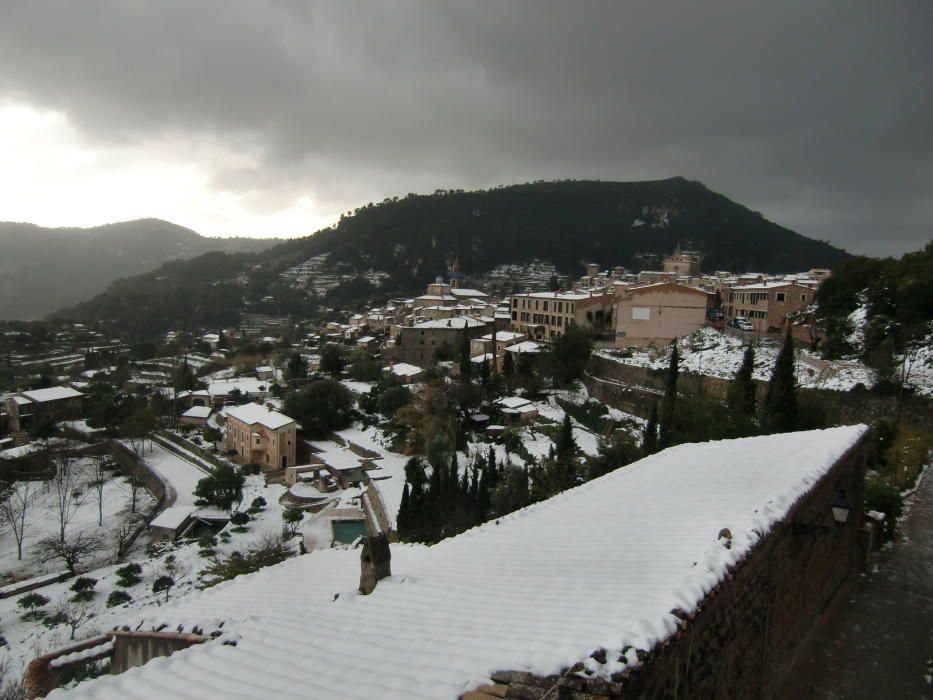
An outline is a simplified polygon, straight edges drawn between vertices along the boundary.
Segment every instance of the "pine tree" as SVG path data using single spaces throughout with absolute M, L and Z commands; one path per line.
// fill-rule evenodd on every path
M 777 359 L 768 386 L 763 407 L 762 418 L 762 426 L 768 433 L 776 433 L 792 431 L 796 428 L 798 411 L 793 340 L 789 328 L 782 347 Z
M 677 390 L 677 382 L 679 370 L 679 353 L 676 341 L 672 345 L 672 351 L 665 381 L 665 391 L 661 403 L 660 418 L 659 447 L 664 448 L 673 444 L 674 436 L 674 425 L 676 412 Z
M 756 408 L 756 386 L 753 379 L 754 359 L 754 346 L 749 344 L 746 348 L 741 365 L 729 387 L 727 397 L 727 404 L 734 411 L 749 418 L 754 415 Z
M 652 406 L 648 421 L 645 427 L 643 437 L 643 450 L 646 455 L 651 455 L 658 451 L 658 406 L 655 402 Z

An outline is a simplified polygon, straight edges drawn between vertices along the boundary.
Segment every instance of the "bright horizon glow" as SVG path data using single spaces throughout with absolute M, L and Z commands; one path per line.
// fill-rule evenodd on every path
M 249 167 L 255 162 L 249 153 L 234 152 L 219 143 L 205 140 L 199 141 L 161 134 L 148 141 L 103 147 L 89 144 L 61 111 L 38 109 L 25 103 L 0 103 L 0 163 L 0 220 L 28 222 L 45 227 L 88 227 L 143 218 L 162 218 L 206 236 L 293 237 L 311 234 L 337 222 L 341 212 L 324 211 L 305 193 L 271 205 L 254 196 L 217 187 L 202 162 Z

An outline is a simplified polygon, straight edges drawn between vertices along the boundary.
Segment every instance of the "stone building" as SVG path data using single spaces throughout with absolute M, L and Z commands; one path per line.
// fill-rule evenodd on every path
M 225 411 L 226 421 L 226 444 L 228 451 L 236 454 L 237 460 L 246 463 L 257 463 L 265 471 L 276 471 L 285 469 L 295 464 L 296 454 L 296 423 L 294 419 L 256 403 L 243 404 L 245 405 L 227 407 Z
M 683 252 L 678 249 L 674 254 L 666 258 L 663 263 L 663 272 L 670 273 L 680 277 L 696 277 L 700 275 L 700 267 L 701 259 L 697 254 L 684 251 Z
M 491 328 L 491 324 L 485 321 L 463 316 L 446 319 L 432 320 L 398 328 L 398 339 L 392 354 L 395 361 L 419 365 L 421 366 L 435 359 L 440 351 L 442 355 L 447 352 L 454 354 L 460 349 L 464 332 L 469 340 L 487 333 Z
M 30 430 L 34 425 L 79 417 L 81 413 L 84 394 L 70 387 L 58 386 L 15 393 L 6 397 L 6 411 L 8 415 L 9 431 L 13 433 Z
M 571 324 L 596 332 L 611 328 L 613 297 L 612 292 L 535 292 L 514 294 L 511 299 L 511 313 L 510 330 L 527 335 L 530 339 L 551 342 L 562 336 Z
M 784 327 L 787 316 L 814 302 L 816 292 L 811 288 L 794 283 L 782 282 L 768 282 L 759 284 L 752 284 L 734 287 L 729 290 L 724 300 L 723 309 L 726 319 L 746 318 L 755 328 L 756 332 L 761 333 L 781 331 Z
M 627 347 L 652 343 L 664 344 L 702 328 L 705 324 L 708 309 L 714 296 L 706 291 L 675 283 L 667 282 L 635 287 L 618 286 L 616 290 L 615 343 L 617 347 Z

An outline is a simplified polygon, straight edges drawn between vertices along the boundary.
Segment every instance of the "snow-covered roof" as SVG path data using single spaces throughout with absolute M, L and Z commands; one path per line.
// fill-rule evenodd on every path
M 764 283 L 744 285 L 736 289 L 736 291 L 743 291 L 770 290 L 782 287 L 799 286 L 796 282 L 788 281 L 776 281 Z
M 80 397 L 85 394 L 72 388 L 63 386 L 56 386 L 47 388 L 21 392 L 21 394 L 32 401 L 40 403 L 58 400 Z
M 508 331 L 499 331 L 495 333 L 495 340 L 500 341 L 504 341 L 506 342 L 523 336 L 524 334 Z M 493 334 L 486 334 L 480 338 L 486 340 L 493 340 Z
M 473 363 L 480 364 L 492 360 L 495 356 L 491 353 L 485 353 L 483 354 L 477 355 L 470 358 L 470 361 Z
M 357 341 L 358 344 L 367 344 L 376 340 L 376 338 L 372 336 L 366 336 L 359 338 Z
M 527 340 L 522 342 L 506 347 L 506 351 L 516 353 L 537 353 L 543 351 L 543 345 L 534 341 Z
M 486 325 L 484 322 L 468 317 L 453 317 L 455 318 L 433 320 L 425 321 L 414 325 L 413 328 L 418 329 L 435 329 L 450 328 L 459 329 L 480 327 Z
M 206 419 L 209 417 L 213 409 L 211 406 L 193 406 L 182 414 L 182 417 Z
M 574 292 L 532 292 L 530 293 L 517 293 L 512 296 L 519 298 L 552 299 L 560 300 L 577 301 L 585 300 L 602 296 L 602 294 L 591 295 L 590 293 Z
M 530 405 L 532 403 L 524 397 L 512 396 L 497 399 L 494 403 L 505 408 L 514 409 L 519 409 Z
M 160 527 L 175 530 L 183 524 L 196 509 L 189 506 L 171 506 L 163 511 L 150 522 L 150 527 Z
M 569 491 L 432 546 L 391 544 L 393 576 L 381 581 L 370 596 L 358 595 L 359 551 L 335 549 L 317 551 L 150 610 L 141 627 L 213 631 L 224 621 L 221 638 L 112 676 L 85 681 L 70 691 L 54 691 L 50 698 L 139 700 L 160 697 L 197 700 L 207 697 L 275 697 L 281 700 L 454 698 L 484 682 L 496 670 L 526 670 L 539 674 L 554 674 L 604 647 L 610 659 L 623 658 L 622 665 L 636 664 L 636 650 L 649 650 L 679 631 L 675 608 L 691 613 L 728 574 L 860 438 L 865 426 L 675 446 Z M 728 549 L 718 535 L 724 527 L 733 535 Z M 611 543 L 611 534 L 628 533 L 622 546 Z
M 394 374 L 403 377 L 414 376 L 424 371 L 422 368 L 408 363 L 397 363 L 392 365 L 387 369 Z
M 485 293 L 475 289 L 465 288 L 451 288 L 449 293 L 456 297 L 471 298 L 475 298 L 479 299 L 488 297 L 489 296 Z
M 248 425 L 259 424 L 271 429 L 277 429 L 294 422 L 294 419 L 256 403 L 249 403 L 244 405 L 227 407 L 225 413 L 227 417 L 232 417 L 245 423 Z

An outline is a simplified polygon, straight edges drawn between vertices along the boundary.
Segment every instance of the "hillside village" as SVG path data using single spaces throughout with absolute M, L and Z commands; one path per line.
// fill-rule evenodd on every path
M 288 677 L 287 664 L 257 651 L 282 629 L 282 645 L 335 646 L 346 659 L 323 661 L 301 691 L 283 691 L 281 697 L 324 697 L 326 669 L 352 676 L 347 659 L 367 658 L 367 672 L 340 696 L 367 697 L 365 684 L 397 663 L 400 680 L 381 697 L 543 697 L 558 684 L 574 697 L 617 697 L 632 683 L 664 688 L 663 666 L 681 663 L 678 641 L 705 600 L 710 608 L 756 566 L 765 549 L 793 547 L 799 512 L 821 522 L 820 499 L 833 502 L 840 534 L 822 535 L 826 558 L 790 553 L 783 567 L 817 567 L 821 584 L 797 603 L 802 619 L 825 604 L 842 578 L 869 567 L 873 550 L 894 536 L 903 493 L 914 487 L 929 459 L 933 360 L 929 341 L 895 355 L 901 390 L 876 391 L 888 380 L 856 353 L 835 360 L 821 352 L 828 336 L 818 313 L 819 290 L 834 274 L 825 268 L 778 276 L 746 271 L 703 272 L 701 254 L 678 249 L 649 271 L 590 265 L 572 280 L 543 265 L 529 286 L 503 293 L 459 273 L 456 261 L 418 295 L 307 319 L 240 313 L 238 324 L 173 331 L 145 343 L 105 324 L 8 322 L 3 329 L 3 394 L 0 398 L 0 465 L 6 481 L 0 538 L 0 628 L 6 683 L 24 676 L 30 698 L 77 684 L 73 697 L 149 697 L 156 686 L 186 698 L 224 692 L 247 658 L 256 672 Z M 462 655 L 463 664 L 432 675 L 439 663 L 407 636 L 390 660 L 375 658 L 339 631 L 362 626 L 385 631 L 426 602 L 435 612 L 416 628 L 429 641 L 433 626 L 451 626 L 459 641 L 437 653 Z M 665 485 L 672 487 L 665 497 L 689 516 L 603 564 L 580 521 L 626 510 L 620 533 L 672 513 L 640 511 Z M 553 649 L 522 642 L 541 633 L 519 601 L 521 588 L 483 583 L 482 561 L 554 603 L 553 620 L 566 624 L 569 611 L 557 602 L 587 590 L 585 618 Z M 599 578 L 622 577 L 641 556 L 655 573 L 628 592 L 639 605 L 614 606 Z M 313 258 L 280 274 L 282 285 L 325 290 L 343 282 Z M 290 623 L 294 590 L 303 590 L 308 602 L 299 615 L 332 634 L 316 641 Z M 720 693 L 737 697 L 743 683 L 778 683 L 778 665 L 758 668 Z M 797 431 L 793 469 L 772 480 L 786 445 L 776 434 Z M 547 564 L 522 549 L 536 535 L 553 543 L 557 555 Z M 223 673 L 206 679 L 186 665 L 215 654 Z M 851 341 L 857 347 L 864 306 L 851 312 Z M 510 629 L 496 645 L 484 646 L 483 628 Z M 454 585 L 435 563 L 446 557 L 462 575 Z M 556 582 L 537 575 L 545 564 L 568 572 Z M 747 481 L 749 486 L 723 499 L 722 484 Z M 365 593 L 378 602 L 364 612 L 353 600 Z M 703 568 L 682 576 L 669 571 L 702 561 Z M 618 639 L 598 619 L 611 610 Z M 169 654 L 124 676 L 109 675 Z M 684 544 L 664 557 L 658 553 L 673 540 Z M 181 688 L 164 674 L 195 680 Z M 735 456 L 712 458 L 719 443 Z M 731 651 L 708 640 L 710 653 Z M 861 481 L 868 451 L 869 486 Z M 260 590 L 263 604 L 244 607 Z M 741 471 L 755 461 L 756 479 Z

